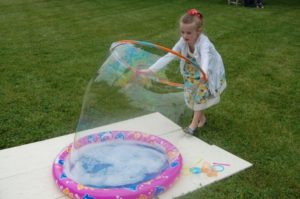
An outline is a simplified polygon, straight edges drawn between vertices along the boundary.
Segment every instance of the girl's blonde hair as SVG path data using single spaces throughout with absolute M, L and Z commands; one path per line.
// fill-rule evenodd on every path
M 194 9 L 191 9 L 187 11 L 180 19 L 180 23 L 189 24 L 193 23 L 195 24 L 195 28 L 200 31 L 202 30 L 203 22 L 203 16 L 198 10 Z

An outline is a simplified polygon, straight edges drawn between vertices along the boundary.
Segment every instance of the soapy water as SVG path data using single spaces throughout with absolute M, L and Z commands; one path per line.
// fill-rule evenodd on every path
M 167 157 L 164 150 L 142 142 L 134 141 L 107 141 L 100 143 L 86 145 L 72 154 L 72 158 L 66 162 L 64 167 L 66 175 L 77 182 L 86 186 L 98 188 L 112 188 L 129 187 L 152 179 L 161 174 L 169 165 Z

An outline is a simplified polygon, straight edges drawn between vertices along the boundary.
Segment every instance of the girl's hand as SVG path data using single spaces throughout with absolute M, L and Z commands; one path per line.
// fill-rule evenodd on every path
M 151 81 L 149 77 L 150 76 L 154 74 L 150 69 L 137 69 L 135 72 L 135 77 L 137 82 L 140 82 L 138 83 L 147 87 L 150 87 L 151 85 Z

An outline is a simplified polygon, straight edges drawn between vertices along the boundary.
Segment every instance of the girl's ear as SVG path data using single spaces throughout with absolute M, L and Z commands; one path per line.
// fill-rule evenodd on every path
M 200 34 L 202 31 L 202 27 L 199 27 L 197 30 L 198 33 Z

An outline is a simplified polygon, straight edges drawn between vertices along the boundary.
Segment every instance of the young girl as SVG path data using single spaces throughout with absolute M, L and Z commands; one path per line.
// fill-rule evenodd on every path
M 181 37 L 180 39 L 173 48 L 173 50 L 179 52 L 184 56 L 197 63 L 202 69 L 206 75 L 208 81 L 206 81 L 200 71 L 200 69 L 182 60 L 180 64 L 180 70 L 184 80 L 184 98 L 188 107 L 194 111 L 193 118 L 189 126 L 183 130 L 187 133 L 192 134 L 196 131 L 197 127 L 202 127 L 206 122 L 206 118 L 202 111 L 207 108 L 218 103 L 220 100 L 220 95 L 226 87 L 225 73 L 222 58 L 216 50 L 214 46 L 210 41 L 207 36 L 202 33 L 203 19 L 203 15 L 195 9 L 189 9 L 180 19 L 180 25 Z M 157 62 L 147 69 L 140 72 L 143 74 L 153 74 L 168 64 L 171 60 L 175 58 L 175 55 L 169 53 L 157 61 Z

